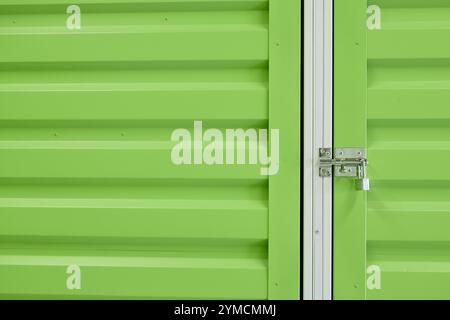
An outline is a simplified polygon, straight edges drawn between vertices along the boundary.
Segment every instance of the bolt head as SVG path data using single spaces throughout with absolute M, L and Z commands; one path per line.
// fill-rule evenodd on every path
M 321 175 L 326 177 L 331 176 L 331 170 L 327 168 L 322 168 L 321 171 Z

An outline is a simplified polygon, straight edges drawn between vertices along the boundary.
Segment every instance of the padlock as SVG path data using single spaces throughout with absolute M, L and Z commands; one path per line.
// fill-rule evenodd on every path
M 359 189 L 360 190 L 365 191 L 369 191 L 370 189 L 370 182 L 369 178 L 363 178 L 359 180 L 358 179 Z

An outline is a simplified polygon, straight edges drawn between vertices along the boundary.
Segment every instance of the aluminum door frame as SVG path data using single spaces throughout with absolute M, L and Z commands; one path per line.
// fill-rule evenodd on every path
M 303 219 L 303 296 L 305 300 L 332 300 L 332 227 L 333 223 L 332 210 L 332 178 L 319 178 L 319 161 L 318 152 L 319 148 L 331 148 L 333 141 L 333 0 L 304 0 L 304 7 L 304 129 L 303 188 L 304 192 L 303 207 L 304 212 Z

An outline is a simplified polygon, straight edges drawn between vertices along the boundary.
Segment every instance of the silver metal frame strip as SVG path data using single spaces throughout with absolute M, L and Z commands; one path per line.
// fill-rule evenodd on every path
M 332 148 L 333 116 L 333 0 L 304 0 L 304 98 L 304 162 L 303 166 L 304 182 L 303 188 L 304 192 L 304 205 L 303 270 L 303 298 L 307 300 L 330 300 L 332 296 L 332 179 L 319 177 L 319 148 Z

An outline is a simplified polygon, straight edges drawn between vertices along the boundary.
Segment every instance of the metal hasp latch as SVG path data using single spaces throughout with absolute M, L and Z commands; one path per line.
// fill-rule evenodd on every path
M 356 177 L 358 180 L 358 189 L 366 191 L 370 190 L 370 184 L 369 179 L 367 176 L 367 169 L 368 161 L 366 157 L 366 150 L 359 148 L 336 148 L 334 152 L 334 159 L 330 148 L 319 148 L 319 154 L 320 164 L 319 175 L 322 177 L 331 177 L 333 172 L 333 166 L 334 168 L 334 176 L 339 177 Z

